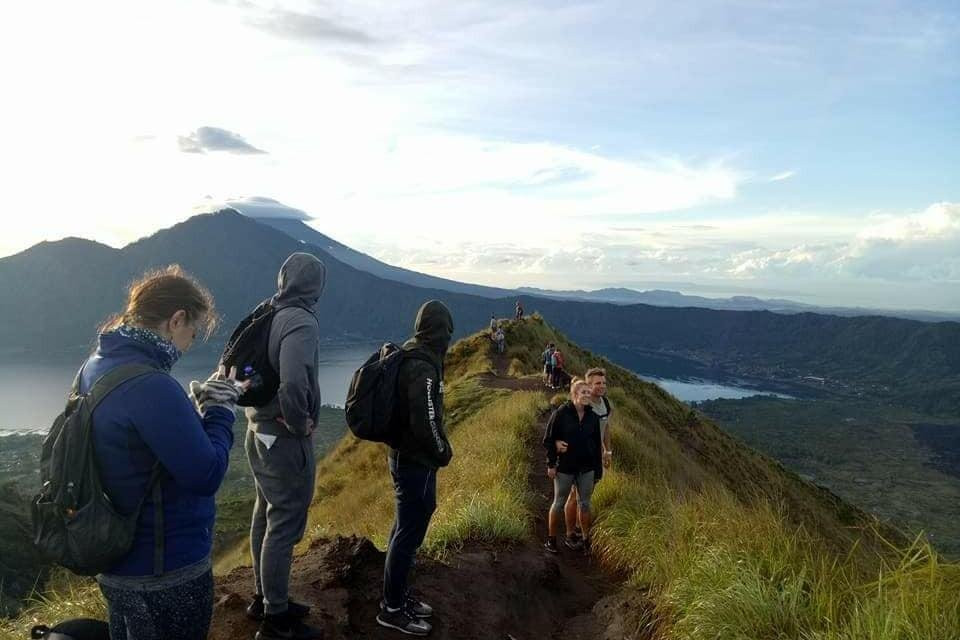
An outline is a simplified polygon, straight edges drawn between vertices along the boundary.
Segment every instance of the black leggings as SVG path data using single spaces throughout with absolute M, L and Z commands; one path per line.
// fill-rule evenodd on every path
M 210 626 L 213 602 L 213 581 L 212 570 L 184 583 L 157 590 L 125 590 L 101 584 L 101 590 L 107 602 L 111 640 L 206 640 Z

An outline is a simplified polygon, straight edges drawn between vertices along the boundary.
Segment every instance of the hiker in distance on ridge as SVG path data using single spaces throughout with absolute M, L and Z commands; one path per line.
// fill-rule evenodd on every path
M 276 394 L 262 405 L 246 408 L 249 425 L 245 440 L 245 450 L 255 482 L 256 498 L 251 521 L 250 539 L 255 595 L 247 611 L 249 618 L 262 621 L 255 640 L 321 639 L 322 631 L 303 622 L 311 608 L 289 599 L 289 579 L 294 546 L 303 538 L 314 491 L 316 468 L 313 445 L 313 432 L 319 416 L 321 401 L 317 377 L 319 354 L 319 327 L 315 308 L 326 285 L 326 268 L 320 260 L 308 253 L 293 253 L 283 264 L 278 275 L 278 291 L 269 301 L 269 307 L 260 306 L 273 315 L 265 347 L 270 368 L 280 377 Z
M 541 356 L 544 366 L 543 370 L 544 374 L 544 384 L 549 388 L 553 388 L 553 362 L 552 357 L 555 346 L 552 342 L 547 344 L 547 345 Z
M 449 310 L 441 301 L 431 300 L 421 307 L 415 320 L 415 335 L 403 345 L 404 357 L 398 375 L 396 404 L 393 415 L 399 440 L 391 444 L 388 461 L 396 496 L 396 517 L 389 534 L 385 561 L 383 597 L 376 620 L 379 625 L 411 635 L 423 636 L 430 633 L 432 626 L 426 619 L 432 616 L 433 609 L 410 592 L 408 581 L 417 551 L 423 541 L 436 506 L 436 476 L 438 468 L 448 465 L 453 453 L 444 428 L 444 359 L 454 331 L 453 319 Z

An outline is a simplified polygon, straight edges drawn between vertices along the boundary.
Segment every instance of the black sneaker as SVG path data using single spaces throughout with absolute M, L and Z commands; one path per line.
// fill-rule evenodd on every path
M 591 555 L 591 542 L 590 538 L 584 538 L 582 542 L 582 551 L 584 555 Z
M 248 618 L 258 621 L 262 621 L 264 617 L 264 601 L 262 595 L 255 595 L 252 602 L 246 609 L 246 614 Z M 289 599 L 287 613 L 292 619 L 302 619 L 308 616 L 310 611 L 310 606 L 290 600 Z
M 577 551 L 584 549 L 584 543 L 582 540 L 572 536 L 565 536 L 564 541 L 566 547 L 572 550 Z
M 551 537 L 547 539 L 544 545 L 545 550 L 550 553 L 555 554 L 559 553 L 559 549 L 556 542 L 556 539 Z
M 408 594 L 405 599 L 404 606 L 414 617 L 422 619 L 429 618 L 433 615 L 434 612 L 431 606 L 420 600 L 418 598 Z M 383 611 L 386 607 L 385 603 L 382 599 L 380 602 L 380 610 Z
M 276 615 L 265 615 L 255 636 L 255 640 L 323 640 L 323 630 L 306 624 L 284 613 Z
M 417 617 L 405 607 L 392 610 L 383 606 L 375 619 L 380 626 L 397 630 L 405 634 L 417 636 L 425 636 L 429 634 L 432 629 L 432 625 L 428 622 Z

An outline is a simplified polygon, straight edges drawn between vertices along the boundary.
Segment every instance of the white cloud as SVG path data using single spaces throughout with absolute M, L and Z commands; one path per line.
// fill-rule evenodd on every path
M 960 203 L 935 203 L 920 213 L 878 216 L 865 221 L 862 230 L 844 242 L 820 244 L 801 244 L 777 250 L 755 249 L 730 256 L 724 269 L 730 276 L 741 278 L 753 278 L 774 276 L 867 278 L 892 282 L 921 281 L 931 283 L 960 284 Z
M 869 277 L 900 281 L 946 282 L 960 285 L 960 203 L 936 203 L 919 214 L 892 218 L 867 228 L 850 246 L 845 257 L 845 269 L 853 273 Z
M 572 218 L 562 225 L 541 225 L 539 232 L 529 232 L 523 224 L 498 240 L 420 243 L 415 250 L 373 242 L 357 246 L 389 262 L 439 275 L 501 286 L 533 285 L 556 288 L 595 288 L 614 285 L 648 288 L 653 281 L 664 287 L 690 290 L 686 283 L 693 282 L 729 293 L 768 290 L 790 291 L 779 295 L 821 304 L 860 305 L 878 307 L 923 307 L 960 311 L 960 203 L 937 203 L 918 213 L 841 219 L 807 214 L 780 214 L 749 218 L 710 219 L 710 224 L 677 224 L 662 216 L 647 219 L 641 225 L 599 225 L 588 218 Z
M 797 172 L 793 170 L 788 170 L 774 175 L 769 178 L 767 182 L 777 182 L 789 179 L 795 176 Z
M 426 205 L 425 200 L 457 194 L 466 200 L 473 196 L 505 196 L 515 202 L 510 214 L 536 215 L 539 209 L 546 214 L 582 215 L 640 213 L 676 210 L 733 198 L 744 178 L 739 171 L 718 161 L 694 165 L 673 158 L 663 158 L 645 162 L 631 162 L 548 142 L 526 143 L 493 141 L 474 137 L 446 135 L 442 136 L 409 136 L 395 139 L 387 153 L 364 158 L 366 198 L 416 199 L 418 206 Z
M 178 136 L 178 145 L 181 151 L 187 153 L 205 153 L 209 151 L 220 151 L 243 155 L 268 153 L 263 150 L 255 147 L 248 142 L 240 134 L 217 127 L 203 126 L 185 136 Z
M 287 219 L 307 221 L 312 219 L 305 211 L 288 206 L 270 198 L 259 196 L 249 196 L 237 198 L 230 198 L 223 201 L 217 201 L 210 199 L 195 206 L 195 212 L 211 212 L 229 208 L 233 209 L 244 215 L 254 218 L 273 219 Z

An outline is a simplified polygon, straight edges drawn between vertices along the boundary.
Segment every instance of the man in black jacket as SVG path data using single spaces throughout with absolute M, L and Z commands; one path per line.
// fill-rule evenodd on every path
M 452 451 L 443 427 L 443 361 L 453 333 L 453 322 L 449 309 L 442 303 L 433 299 L 419 309 L 415 325 L 415 336 L 403 345 L 405 356 L 399 372 L 395 419 L 399 436 L 389 453 L 389 464 L 396 494 L 396 517 L 389 535 L 384 574 L 384 598 L 376 621 L 382 626 L 395 629 L 411 635 L 427 635 L 433 627 L 425 619 L 432 615 L 432 608 L 411 595 L 408 589 L 408 578 L 417 550 L 423 541 L 436 505 L 436 471 L 450 462 Z

